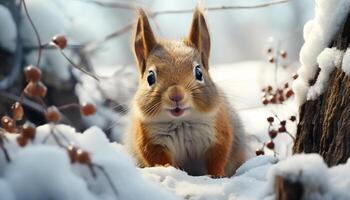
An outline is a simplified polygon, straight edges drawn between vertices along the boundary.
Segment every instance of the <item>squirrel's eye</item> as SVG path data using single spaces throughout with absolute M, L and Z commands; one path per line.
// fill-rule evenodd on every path
M 203 76 L 202 71 L 199 65 L 196 65 L 194 68 L 194 75 L 197 80 L 201 82 L 203 81 Z
M 150 86 L 154 85 L 156 81 L 156 76 L 155 72 L 151 70 L 151 72 L 150 70 L 147 77 L 147 81 L 149 85 Z

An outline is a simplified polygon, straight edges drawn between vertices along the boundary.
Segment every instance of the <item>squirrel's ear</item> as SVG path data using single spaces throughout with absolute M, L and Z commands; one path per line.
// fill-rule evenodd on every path
M 203 13 L 200 8 L 197 7 L 194 12 L 193 17 L 192 23 L 190 31 L 188 38 L 188 41 L 194 45 L 197 48 L 201 55 L 201 57 L 204 67 L 208 69 L 208 65 L 210 50 L 210 37 L 208 29 Z
M 138 16 L 135 34 L 134 43 L 134 51 L 137 60 L 140 73 L 143 74 L 145 70 L 146 64 L 146 60 L 150 53 L 152 49 L 156 46 L 157 42 L 155 37 L 150 26 L 148 19 L 144 11 L 145 10 L 139 9 L 138 12 Z

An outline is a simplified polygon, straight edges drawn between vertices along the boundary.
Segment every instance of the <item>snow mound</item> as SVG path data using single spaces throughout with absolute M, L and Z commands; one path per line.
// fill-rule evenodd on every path
M 0 22 L 1 26 L 0 31 L 0 47 L 13 53 L 15 50 L 16 46 L 16 42 L 17 30 L 16 25 L 12 16 L 10 12 L 5 6 L 1 5 L 0 6 Z
M 292 182 L 297 182 L 302 184 L 304 192 L 303 199 L 309 199 L 313 200 L 320 199 L 350 199 L 350 192 L 345 188 L 350 186 L 348 181 L 350 177 L 344 170 L 349 169 L 350 165 L 350 160 L 344 165 L 335 166 L 329 169 L 325 163 L 320 155 L 316 154 L 301 154 L 299 155 L 295 155 L 284 161 L 280 162 L 271 168 L 268 174 L 268 179 L 270 183 L 272 188 L 274 184 L 274 178 L 277 176 L 281 176 L 288 180 Z M 340 179 L 339 173 L 342 173 L 342 178 Z
M 109 143 L 103 132 L 98 127 L 93 127 L 89 129 L 82 134 L 76 133 L 74 129 L 68 126 L 62 125 L 54 126 L 45 125 L 38 128 L 35 139 L 24 148 L 18 147 L 15 141 L 17 136 L 13 134 L 6 134 L 10 141 L 5 147 L 9 152 L 11 158 L 11 162 L 7 163 L 2 152 L 0 156 L 1 169 L 0 178 L 0 195 L 2 199 L 10 200 L 15 199 L 19 200 L 23 199 L 66 199 L 64 200 L 83 199 L 89 200 L 98 199 L 116 199 L 115 195 L 112 188 L 102 170 L 97 167 L 93 167 L 97 177 L 94 178 L 88 166 L 79 164 L 71 164 L 66 150 L 58 146 L 52 136 L 45 140 L 48 135 L 52 131 L 56 132 L 59 139 L 63 145 L 68 145 L 64 138 L 69 139 L 70 143 L 89 152 L 93 163 L 102 167 L 108 175 L 116 189 L 117 193 L 117 199 L 178 199 L 176 196 L 154 184 L 144 179 L 141 174 L 134 165 L 131 159 L 125 154 L 122 146 L 115 143 Z

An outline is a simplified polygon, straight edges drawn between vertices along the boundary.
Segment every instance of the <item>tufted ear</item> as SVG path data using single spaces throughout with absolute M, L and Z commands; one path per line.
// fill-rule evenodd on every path
M 188 37 L 188 41 L 194 45 L 198 50 L 200 52 L 202 61 L 205 68 L 208 69 L 209 56 L 210 52 L 210 37 L 207 25 L 202 11 L 197 7 L 194 12 L 190 32 Z
M 135 34 L 134 43 L 134 51 L 137 61 L 140 73 L 143 74 L 145 70 L 146 64 L 146 60 L 150 53 L 152 49 L 156 46 L 157 42 L 155 37 L 150 26 L 148 19 L 143 9 L 139 9 L 138 12 L 138 16 Z

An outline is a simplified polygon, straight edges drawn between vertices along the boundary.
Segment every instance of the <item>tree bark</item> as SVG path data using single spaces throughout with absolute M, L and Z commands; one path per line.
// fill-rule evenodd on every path
M 303 152 L 308 153 L 318 153 L 323 156 L 324 160 L 329 166 L 336 165 L 340 163 L 345 163 L 350 156 L 350 78 L 342 70 L 340 65 L 331 73 L 328 83 L 328 85 L 323 95 L 319 96 L 315 101 L 307 101 L 300 109 L 300 119 L 297 130 L 296 140 L 293 149 L 294 154 Z M 330 47 L 335 47 L 340 50 L 344 51 L 348 48 L 350 39 L 350 19 L 349 15 L 346 21 L 335 38 Z
M 275 189 L 276 199 L 279 200 L 298 200 L 302 199 L 303 193 L 304 193 L 303 186 L 301 183 L 297 182 L 293 182 L 281 176 L 276 176 L 275 179 Z

